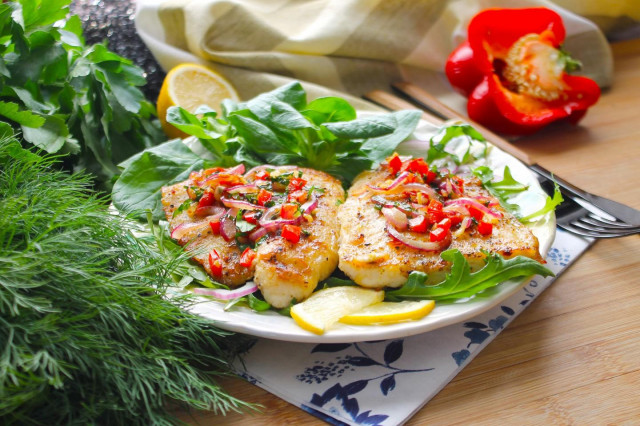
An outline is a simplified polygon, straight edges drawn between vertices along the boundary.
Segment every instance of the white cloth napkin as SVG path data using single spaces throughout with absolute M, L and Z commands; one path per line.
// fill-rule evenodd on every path
M 470 320 L 411 337 L 381 341 L 337 344 L 306 344 L 257 339 L 251 349 L 240 357 L 236 365 L 237 373 L 252 383 L 330 423 L 356 425 L 397 425 L 406 421 L 440 391 L 448 383 L 487 345 L 545 289 L 554 281 L 553 277 L 545 278 L 535 277 L 532 281 L 502 303 Z M 555 240 L 547 256 L 548 267 L 558 276 L 588 248 L 593 241 L 578 237 L 558 229 Z

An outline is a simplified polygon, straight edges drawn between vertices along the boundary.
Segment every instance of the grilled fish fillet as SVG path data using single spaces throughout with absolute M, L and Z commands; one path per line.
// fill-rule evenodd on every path
M 441 259 L 439 251 L 426 251 L 410 247 L 397 241 L 386 231 L 387 221 L 371 200 L 375 194 L 368 185 L 377 186 L 390 176 L 387 170 L 383 167 L 377 171 L 365 172 L 358 177 L 349 191 L 347 201 L 339 208 L 339 220 L 341 224 L 339 256 L 339 268 L 358 284 L 368 288 L 399 287 L 405 283 L 411 271 L 420 271 L 428 274 L 428 284 L 434 284 L 443 280 L 450 267 L 447 262 Z M 513 216 L 498 205 L 493 208 L 503 215 L 494 225 L 491 236 L 482 236 L 476 231 L 467 232 L 460 238 L 453 238 L 449 248 L 459 250 L 469 262 L 473 271 L 484 266 L 485 251 L 501 254 L 506 258 L 522 255 L 541 261 L 537 238 Z M 464 196 L 493 198 L 483 187 L 477 177 L 464 181 Z M 428 234 L 417 235 L 412 233 L 416 237 L 429 241 Z
M 303 177 L 309 184 L 325 189 L 311 222 L 304 221 L 301 226 L 306 235 L 301 237 L 300 241 L 294 244 L 278 236 L 268 240 L 257 248 L 254 279 L 266 300 L 273 306 L 280 308 L 288 306 L 292 300 L 301 301 L 309 297 L 320 281 L 328 277 L 335 269 L 338 263 L 339 222 L 337 217 L 338 203 L 344 201 L 344 191 L 339 181 L 325 173 L 309 169 L 302 169 Z
M 184 224 L 203 223 L 202 227 L 195 226 L 193 231 L 185 232 L 177 242 L 193 253 L 193 259 L 202 265 L 209 274 L 213 276 L 208 260 L 209 253 L 214 249 L 218 252 L 222 261 L 222 275 L 213 279 L 235 288 L 253 278 L 268 303 L 277 308 L 288 307 L 292 300 L 302 301 L 310 295 L 320 281 L 328 277 L 336 267 L 338 262 L 338 250 L 339 224 L 337 218 L 338 200 L 343 202 L 345 194 L 339 181 L 325 173 L 309 169 L 286 167 L 272 167 L 272 175 L 295 171 L 297 176 L 307 181 L 307 186 L 319 188 L 323 191 L 318 199 L 318 207 L 299 224 L 302 229 L 300 240 L 295 244 L 278 235 L 270 234 L 265 241 L 258 245 L 255 249 L 257 255 L 250 268 L 240 265 L 242 251 L 235 240 L 227 241 L 220 235 L 214 234 L 208 225 L 207 218 L 194 218 L 185 211 L 173 216 L 175 210 L 189 197 L 185 188 L 194 185 L 190 180 L 162 188 L 162 203 L 171 231 Z M 249 172 L 245 177 L 248 182 L 256 181 L 255 173 Z

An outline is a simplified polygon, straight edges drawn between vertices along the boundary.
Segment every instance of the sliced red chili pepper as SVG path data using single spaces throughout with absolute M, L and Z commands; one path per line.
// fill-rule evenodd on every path
M 493 230 L 493 226 L 491 223 L 485 222 L 480 222 L 477 228 L 479 233 L 485 236 L 491 235 Z
M 281 218 L 286 219 L 294 219 L 299 209 L 297 204 L 287 203 L 286 203 L 281 206 L 280 214 Z
M 257 199 L 257 203 L 262 206 L 264 206 L 267 202 L 271 200 L 272 196 L 272 194 L 270 191 L 266 190 L 262 187 L 258 193 Z
M 397 174 L 400 170 L 402 166 L 403 162 L 402 161 L 397 153 L 395 153 L 390 157 L 388 159 L 388 165 L 391 170 L 392 174 Z
M 257 255 L 257 254 L 254 250 L 249 247 L 247 247 L 243 252 L 241 255 L 240 261 L 240 265 L 247 268 L 251 267 L 252 264 Z
M 301 229 L 299 226 L 287 224 L 283 226 L 281 236 L 287 240 L 293 243 L 297 243 L 300 239 Z
M 223 268 L 222 260 L 218 252 L 214 249 L 209 252 L 208 261 L 209 265 L 212 275 L 218 277 L 222 276 L 222 272 Z
M 428 221 L 425 215 L 420 215 L 413 218 L 409 219 L 409 229 L 414 232 L 424 233 L 427 231 L 428 225 Z
M 307 183 L 307 181 L 301 178 L 295 178 L 295 177 L 290 179 L 287 189 L 290 192 L 301 190 Z

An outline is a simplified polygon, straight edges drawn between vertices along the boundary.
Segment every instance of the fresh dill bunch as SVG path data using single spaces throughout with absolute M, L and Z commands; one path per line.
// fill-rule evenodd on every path
M 184 309 L 190 303 L 188 297 L 165 298 L 173 267 L 185 260 L 179 257 L 168 258 L 153 243 L 133 237 L 129 221 L 108 211 L 104 200 L 90 191 L 90 178 L 85 175 L 70 175 L 55 169 L 58 158 L 42 157 L 22 148 L 16 139 L 0 138 L 0 424 L 174 424 L 178 422 L 166 407 L 176 402 L 187 408 L 213 410 L 222 414 L 230 410 L 241 410 L 250 406 L 228 395 L 213 381 L 216 375 L 228 374 L 232 355 L 243 341 Z

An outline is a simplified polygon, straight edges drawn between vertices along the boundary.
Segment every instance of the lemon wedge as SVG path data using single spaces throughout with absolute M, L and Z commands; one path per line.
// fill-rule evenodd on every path
M 422 300 L 419 301 L 385 302 L 377 303 L 366 307 L 359 311 L 343 316 L 339 322 L 356 325 L 389 324 L 420 319 L 424 317 L 432 311 L 435 305 L 434 300 Z
M 193 113 L 200 105 L 206 105 L 215 110 L 219 113 L 222 100 L 226 99 L 239 100 L 238 94 L 230 83 L 219 74 L 200 64 L 186 63 L 172 68 L 166 75 L 160 90 L 157 102 L 157 113 L 164 132 L 171 138 L 188 136 L 166 121 L 166 114 L 169 107 L 174 106 L 180 106 Z
M 355 287 L 334 287 L 317 291 L 306 300 L 293 306 L 290 311 L 292 317 L 298 325 L 304 329 L 317 334 L 323 334 L 327 328 L 337 322 L 344 316 L 357 312 L 370 305 L 381 302 L 384 298 L 384 292 L 380 291 Z

